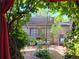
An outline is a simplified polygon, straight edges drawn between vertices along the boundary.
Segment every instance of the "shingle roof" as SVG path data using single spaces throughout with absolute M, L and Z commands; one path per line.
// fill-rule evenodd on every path
M 49 17 L 32 17 L 30 20 L 29 25 L 45 25 L 53 23 L 53 18 Z
M 71 26 L 72 24 L 72 22 L 60 22 L 59 25 L 64 26 Z
M 41 17 L 32 17 L 30 18 L 30 22 L 27 24 L 31 26 L 36 25 L 50 25 L 54 23 L 54 18 L 50 17 L 43 17 L 39 16 Z M 71 26 L 72 24 L 71 20 L 70 22 L 59 22 L 59 25 L 64 26 Z

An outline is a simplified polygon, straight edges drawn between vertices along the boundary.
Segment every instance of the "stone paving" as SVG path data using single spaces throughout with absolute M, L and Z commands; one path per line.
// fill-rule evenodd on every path
M 55 46 L 53 45 L 49 47 L 49 49 L 52 54 L 52 59 L 64 59 L 64 55 L 66 48 L 61 46 Z M 22 50 L 21 51 L 24 57 L 24 59 L 39 59 L 34 56 L 34 54 L 35 50 L 36 52 L 36 47 L 34 46 L 30 47 L 26 47 Z

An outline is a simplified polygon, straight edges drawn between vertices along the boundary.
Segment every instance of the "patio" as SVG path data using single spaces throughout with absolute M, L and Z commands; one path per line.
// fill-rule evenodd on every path
M 64 55 L 66 48 L 61 46 L 58 46 L 52 45 L 47 49 L 49 49 L 52 55 L 52 59 L 64 59 Z M 31 47 L 26 47 L 23 49 L 21 51 L 24 57 L 24 59 L 39 59 L 34 56 L 34 54 L 35 50 L 36 52 L 36 47 L 34 46 L 29 46 Z

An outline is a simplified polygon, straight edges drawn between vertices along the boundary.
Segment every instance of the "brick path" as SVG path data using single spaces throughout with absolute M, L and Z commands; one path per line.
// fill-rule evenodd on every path
M 65 48 L 64 48 L 61 46 L 50 46 L 49 49 L 52 55 L 52 59 L 64 59 Z M 34 54 L 35 50 L 36 52 L 36 47 L 25 47 L 24 51 L 23 49 L 22 52 L 22 53 L 24 57 L 24 59 L 39 59 L 34 56 Z

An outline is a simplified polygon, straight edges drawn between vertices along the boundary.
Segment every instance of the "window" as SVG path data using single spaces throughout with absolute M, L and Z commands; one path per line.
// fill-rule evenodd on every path
M 64 35 L 60 35 L 59 40 L 59 44 L 64 44 L 64 38 L 65 40 Z
M 31 36 L 35 38 L 37 37 L 38 33 L 37 29 L 31 29 Z

